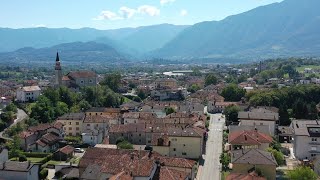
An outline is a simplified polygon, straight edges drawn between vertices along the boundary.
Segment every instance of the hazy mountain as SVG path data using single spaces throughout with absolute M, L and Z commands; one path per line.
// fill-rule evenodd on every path
M 45 47 L 49 47 L 60 44 L 65 43 L 78 42 L 97 41 L 111 46 L 115 45 L 118 52 L 122 51 L 126 54 L 141 52 L 158 49 L 171 40 L 187 26 L 178 26 L 166 24 L 160 24 L 162 25 L 149 26 L 134 28 L 126 28 L 111 30 L 99 30 L 91 28 L 74 29 L 62 28 L 26 28 L 20 29 L 0 28 L 0 35 L 1 39 L 0 44 L 0 52 L 4 52 L 13 51 L 25 47 L 41 48 Z
M 94 42 L 85 42 L 87 43 L 79 42 L 72 43 L 68 43 L 62 44 L 47 48 L 43 48 L 37 49 L 29 47 L 20 49 L 16 51 L 8 53 L 0 53 L 0 61 L 13 62 L 29 62 L 35 61 L 39 62 L 40 61 L 45 62 L 50 61 L 54 61 L 57 50 L 59 50 L 60 55 L 64 62 L 84 62 L 88 63 L 103 62 L 113 62 L 122 61 L 122 62 L 126 59 L 125 56 L 116 51 L 115 49 L 105 44 L 98 43 Z
M 320 0 L 286 0 L 282 2 L 256 8 L 250 11 L 241 14 L 228 17 L 224 20 L 199 23 L 187 28 L 162 48 L 154 52 L 152 56 L 158 57 L 181 58 L 196 58 L 194 57 L 215 58 L 227 57 L 232 58 L 261 58 L 277 56 L 287 56 L 320 55 L 320 13 L 319 9 L 320 5 Z

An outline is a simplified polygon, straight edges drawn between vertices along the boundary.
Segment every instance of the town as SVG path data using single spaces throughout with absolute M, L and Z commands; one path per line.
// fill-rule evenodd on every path
M 89 70 L 64 71 L 63 57 L 58 52 L 50 70 L 35 75 L 26 69 L 2 67 L 1 71 L 13 75 L 6 76 L 2 73 L 0 84 L 1 107 L 0 134 L 2 144 L 0 151 L 0 177 L 6 179 L 115 179 L 153 179 L 157 180 L 196 179 L 223 179 L 227 180 L 240 179 L 282 179 L 298 177 L 303 173 L 305 177 L 317 178 L 320 173 L 320 146 L 319 141 L 320 125 L 318 120 L 320 109 L 319 62 L 314 59 L 288 59 L 280 61 L 271 60 L 243 65 L 223 65 L 215 64 L 203 66 L 199 65 L 161 65 L 167 68 L 156 69 L 152 72 L 119 72 L 99 73 Z M 22 72 L 26 74 L 23 78 L 15 76 Z

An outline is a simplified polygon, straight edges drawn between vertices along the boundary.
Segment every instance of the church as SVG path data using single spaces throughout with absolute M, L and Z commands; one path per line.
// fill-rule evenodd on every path
M 65 86 L 69 88 L 74 90 L 78 90 L 82 87 L 91 86 L 96 86 L 97 84 L 97 75 L 95 72 L 89 71 L 73 71 L 63 76 L 62 73 L 61 63 L 60 60 L 58 52 L 57 53 L 56 57 L 55 70 L 55 81 L 54 86 L 56 87 Z

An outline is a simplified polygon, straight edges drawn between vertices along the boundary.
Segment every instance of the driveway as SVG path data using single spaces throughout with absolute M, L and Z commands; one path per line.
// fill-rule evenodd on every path
M 198 180 L 219 180 L 220 178 L 220 172 L 221 168 L 220 159 L 220 154 L 222 153 L 223 131 L 225 120 L 226 119 L 222 118 L 222 114 L 210 114 L 210 123 L 209 127 L 208 138 L 206 146 L 206 153 L 207 154 L 203 155 L 204 161 L 204 162 L 203 166 L 200 165 L 197 177 Z
M 26 119 L 27 117 L 28 119 L 28 115 L 21 109 L 18 109 L 17 113 L 17 117 L 11 125 L 2 131 L 0 133 L 0 138 L 7 140 L 12 140 L 12 138 L 4 137 L 3 134 L 7 129 L 17 124 L 17 123 L 22 121 Z

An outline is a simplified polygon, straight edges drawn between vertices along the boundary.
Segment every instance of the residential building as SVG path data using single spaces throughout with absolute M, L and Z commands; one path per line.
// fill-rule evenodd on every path
M 175 88 L 173 89 L 160 89 L 152 90 L 150 96 L 152 99 L 160 101 L 167 100 L 182 100 L 187 97 L 188 93 L 186 88 Z
M 278 137 L 278 141 L 281 143 L 290 143 L 292 142 L 293 130 L 290 126 L 278 126 L 278 133 L 277 131 Z
M 44 124 L 40 124 L 36 126 L 32 127 L 30 127 L 25 131 L 21 132 L 19 135 L 21 148 L 25 151 L 42 152 L 51 152 L 56 150 L 59 146 L 59 141 L 63 139 L 64 135 L 63 126 L 64 125 L 58 122 L 55 122 L 51 124 L 48 123 Z
M 229 173 L 231 174 L 227 175 L 226 180 L 268 180 L 264 177 L 262 177 L 258 175 L 255 171 L 253 171 L 249 173 Z
M 209 101 L 207 105 L 207 111 L 210 113 L 223 113 L 226 107 L 229 106 L 234 105 L 236 106 L 240 104 L 237 102 L 226 102 L 212 101 L 214 102 L 210 101 Z
M 319 156 L 320 152 L 320 122 L 317 120 L 293 120 L 290 126 L 293 130 L 293 138 L 292 142 L 294 146 L 294 154 L 297 159 L 301 160 L 308 159 L 308 160 L 316 158 L 316 156 Z
M 81 159 L 79 163 L 79 169 L 80 179 L 115 179 L 131 179 L 148 180 L 152 179 L 167 180 L 175 179 L 176 176 L 179 179 L 194 179 L 195 165 L 196 161 L 180 158 L 164 157 L 157 153 L 149 151 L 141 150 L 126 150 L 103 148 L 89 148 Z M 165 174 L 167 173 L 172 173 L 171 175 Z
M 39 165 L 37 164 L 31 163 L 28 161 L 23 162 L 15 161 L 7 161 L 5 162 L 0 162 L 0 176 L 1 180 L 39 180 Z
M 121 113 L 121 109 L 119 108 L 110 108 L 98 107 L 94 107 L 89 109 L 85 112 L 86 116 L 96 115 L 109 116 L 115 116 L 115 117 L 120 115 Z
M 272 153 L 258 149 L 240 149 L 242 150 L 238 150 L 232 151 L 231 156 L 232 169 L 232 173 L 241 173 L 246 174 L 251 171 L 253 170 L 257 170 L 261 171 L 264 176 L 268 180 L 272 180 L 276 179 L 276 169 L 277 163 L 275 159 L 272 154 Z
M 231 150 L 242 149 L 247 149 L 254 148 L 258 149 L 265 150 L 269 147 L 270 143 L 272 143 L 273 139 L 269 135 L 262 133 L 257 130 L 253 130 L 251 131 L 238 131 L 229 133 L 228 140 L 228 142 L 231 146 Z
M 176 80 L 172 78 L 160 78 L 156 80 L 155 81 L 155 85 L 156 89 L 173 89 L 177 87 L 177 80 Z
M 66 135 L 71 136 L 80 136 L 82 132 L 83 124 L 83 122 L 85 118 L 85 114 L 83 113 L 69 113 L 57 118 L 57 122 L 59 122 L 63 124 L 65 126 L 63 127 Z
M 107 117 L 103 115 L 87 115 L 84 120 L 82 130 L 82 134 L 81 132 L 83 143 L 89 144 L 93 146 L 102 142 L 109 128 L 109 124 L 110 124 Z
M 39 86 L 27 86 L 19 88 L 18 87 L 16 94 L 16 100 L 19 102 L 25 102 L 36 101 L 40 95 L 41 93 L 41 88 L 40 90 Z
M 255 127 L 257 125 L 268 125 L 272 136 L 276 135 L 275 134 L 275 133 L 279 119 L 279 114 L 262 108 L 259 109 L 258 109 L 247 111 L 242 111 L 238 113 L 238 118 L 240 122 L 239 124 L 240 126 L 244 125 L 247 126 L 251 126 Z
M 67 145 L 59 149 L 55 152 L 54 151 L 53 156 L 54 160 L 59 161 L 65 161 L 72 158 L 73 156 L 74 151 L 74 147 L 70 146 L 71 145 Z
M 123 124 L 115 125 L 111 125 L 111 126 L 109 130 L 109 143 L 112 144 L 116 144 L 117 139 L 122 138 L 126 139 L 127 140 L 133 144 L 141 145 L 145 145 L 146 143 L 146 126 L 145 124 L 137 123 L 135 124 L 131 124 L 121 125 Z

